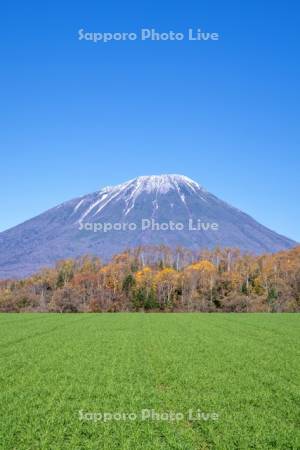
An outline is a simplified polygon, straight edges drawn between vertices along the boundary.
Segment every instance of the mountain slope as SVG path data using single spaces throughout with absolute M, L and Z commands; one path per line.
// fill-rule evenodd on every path
M 26 276 L 44 266 L 51 265 L 58 259 L 77 256 L 88 253 L 98 255 L 105 259 L 126 248 L 139 245 L 165 244 L 171 246 L 182 246 L 195 249 L 215 247 L 217 245 L 235 247 L 254 253 L 273 252 L 294 247 L 295 242 L 268 229 L 246 214 L 222 201 L 207 191 L 196 182 L 182 175 L 142 176 L 116 186 L 107 187 L 98 192 L 68 201 L 36 217 L 0 234 L 0 278 Z M 102 231 L 93 231 L 105 224 L 123 228 Z M 169 228 L 157 230 L 157 224 L 161 227 L 162 222 L 167 224 Z M 170 229 L 170 223 L 177 224 L 180 229 Z M 200 230 L 191 229 L 200 224 Z M 150 225 L 150 219 L 152 227 L 145 229 L 145 225 Z M 134 229 L 129 230 L 129 223 Z

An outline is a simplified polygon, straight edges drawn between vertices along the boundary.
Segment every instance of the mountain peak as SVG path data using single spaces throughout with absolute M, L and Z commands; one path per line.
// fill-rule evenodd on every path
M 199 184 L 190 178 L 186 176 L 179 174 L 163 174 L 159 175 L 140 176 L 135 179 L 135 181 L 140 183 L 149 185 L 155 188 L 159 188 L 163 185 L 167 186 L 177 184 L 184 184 L 194 188 L 200 188 Z
M 180 187 L 184 186 L 193 191 L 204 190 L 197 182 L 186 176 L 178 174 L 162 174 L 160 175 L 153 175 L 139 176 L 124 183 L 114 186 L 110 186 L 103 188 L 100 192 L 101 194 L 113 191 L 114 192 L 120 192 L 129 189 L 134 189 L 136 195 L 140 192 L 151 192 L 166 193 L 171 190 L 180 190 Z

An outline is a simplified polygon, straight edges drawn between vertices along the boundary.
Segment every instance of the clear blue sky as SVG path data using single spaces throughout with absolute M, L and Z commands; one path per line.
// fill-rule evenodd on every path
M 105 185 L 119 183 L 139 175 L 167 173 L 181 173 L 193 178 L 219 197 L 247 212 L 272 229 L 300 241 L 299 173 L 300 169 L 299 131 L 300 113 L 299 3 L 295 1 L 161 1 L 77 2 L 65 1 L 7 2 L 1 21 L 1 127 L 0 230 L 4 230 L 68 199 L 94 191 Z M 153 27 L 160 31 L 186 31 L 189 26 L 221 34 L 219 42 L 116 42 L 105 45 L 79 41 L 76 34 L 80 28 L 91 31 L 137 31 L 143 27 Z

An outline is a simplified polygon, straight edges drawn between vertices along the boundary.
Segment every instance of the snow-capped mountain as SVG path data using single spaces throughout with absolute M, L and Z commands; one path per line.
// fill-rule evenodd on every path
M 97 192 L 71 200 L 47 211 L 42 214 L 0 234 L 0 278 L 25 276 L 32 273 L 42 267 L 51 265 L 59 259 L 87 254 L 94 254 L 106 259 L 114 254 L 127 248 L 142 245 L 164 244 L 171 246 L 181 246 L 194 249 L 212 248 L 217 245 L 222 246 L 238 247 L 243 251 L 258 253 L 279 251 L 297 245 L 294 241 L 278 234 L 261 225 L 248 215 L 220 200 L 197 183 L 189 178 L 181 175 L 161 175 L 159 176 L 142 176 L 119 185 L 106 187 Z

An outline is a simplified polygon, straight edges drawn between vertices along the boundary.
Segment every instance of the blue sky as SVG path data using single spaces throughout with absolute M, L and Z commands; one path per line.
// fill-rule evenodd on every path
M 8 2 L 2 17 L 1 60 L 1 120 L 3 131 L 0 138 L 1 160 L 0 197 L 1 209 L 0 232 L 61 202 L 140 175 L 167 173 L 181 173 L 193 178 L 216 195 L 248 213 L 268 227 L 300 241 L 299 173 L 300 169 L 299 132 L 300 113 L 299 6 L 296 1 L 211 1 L 75 2 Z M 185 32 L 190 27 L 221 34 L 218 42 L 140 42 L 92 43 L 78 40 L 78 30 L 101 32 L 138 32 L 143 27 L 166 31 Z

